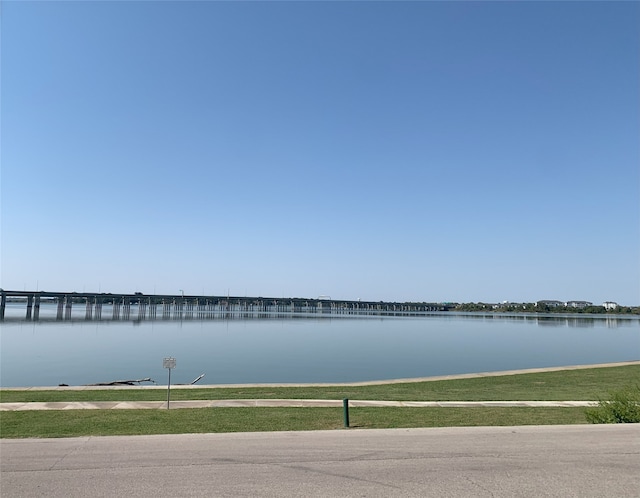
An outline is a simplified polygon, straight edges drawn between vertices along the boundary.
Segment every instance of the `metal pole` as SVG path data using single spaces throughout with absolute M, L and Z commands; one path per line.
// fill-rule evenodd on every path
M 169 368 L 168 371 L 168 383 L 167 402 L 167 409 L 171 408 L 170 407 L 170 388 L 171 372 L 171 368 Z
M 347 398 L 343 399 L 343 406 L 344 422 L 344 426 L 345 428 L 349 428 L 349 411 L 348 402 L 350 401 Z

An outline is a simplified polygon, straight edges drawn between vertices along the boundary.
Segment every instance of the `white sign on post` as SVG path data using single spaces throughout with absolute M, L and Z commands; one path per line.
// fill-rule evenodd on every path
M 176 368 L 176 359 L 172 357 L 164 357 L 163 360 L 163 368 L 168 369 L 168 381 L 167 404 L 167 410 L 170 406 L 170 390 L 171 374 L 171 370 Z

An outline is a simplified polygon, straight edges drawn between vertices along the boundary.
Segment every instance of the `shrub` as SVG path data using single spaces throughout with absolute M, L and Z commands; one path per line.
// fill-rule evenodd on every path
M 588 421 L 595 424 L 610 423 L 640 423 L 640 385 L 634 388 L 630 388 L 612 393 L 609 400 L 600 400 L 598 406 L 586 410 L 585 414 Z

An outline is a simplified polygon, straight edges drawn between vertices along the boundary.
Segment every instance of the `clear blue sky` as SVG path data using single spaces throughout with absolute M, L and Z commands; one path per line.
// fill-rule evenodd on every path
M 130 292 L 317 297 L 372 300 L 457 301 L 613 300 L 625 305 L 640 304 L 640 52 L 640 2 L 17 2 L 2 3 L 2 165 L 1 288 L 21 290 Z

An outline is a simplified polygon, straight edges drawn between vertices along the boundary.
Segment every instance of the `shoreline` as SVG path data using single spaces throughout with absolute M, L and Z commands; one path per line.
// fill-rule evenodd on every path
M 192 384 L 183 385 L 171 384 L 172 389 L 205 389 L 286 387 L 332 387 L 349 386 L 356 387 L 363 386 L 414 383 L 487 377 L 495 377 L 560 371 L 640 365 L 640 360 L 595 364 L 562 366 L 474 373 L 458 374 L 424 377 L 336 383 L 256 383 L 234 384 L 210 384 L 206 385 Z M 43 386 L 21 387 L 0 387 L 0 391 L 47 391 L 64 390 L 68 391 L 89 390 L 158 389 L 167 389 L 166 383 L 155 385 L 139 385 L 131 386 L 127 385 L 107 386 Z

